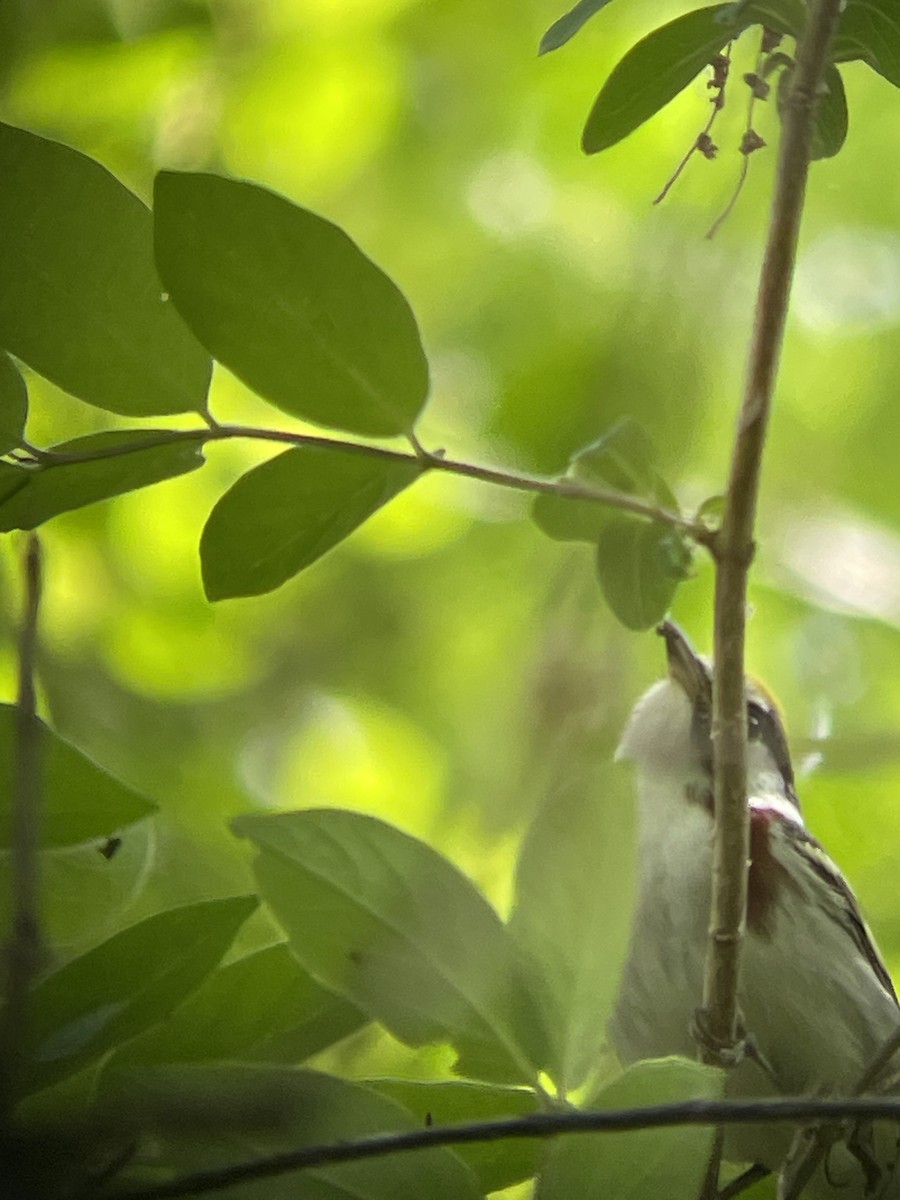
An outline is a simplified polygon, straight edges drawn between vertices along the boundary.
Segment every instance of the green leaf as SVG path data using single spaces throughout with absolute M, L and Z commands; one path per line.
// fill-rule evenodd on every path
M 811 153 L 814 161 L 835 156 L 843 146 L 848 132 L 848 112 L 846 96 L 840 72 L 834 65 L 828 65 L 824 78 L 825 90 L 819 101 L 813 133 Z M 779 115 L 783 119 L 787 108 L 794 72 L 793 67 L 785 67 L 778 78 L 777 99 Z
M 95 1108 L 100 1123 L 150 1136 L 139 1157 L 146 1161 L 151 1153 L 156 1167 L 169 1174 L 216 1167 L 307 1147 L 414 1129 L 418 1126 L 410 1114 L 392 1100 L 367 1087 L 314 1071 L 237 1065 L 151 1068 L 109 1076 Z M 450 1149 L 436 1147 L 364 1160 L 306 1169 L 300 1177 L 293 1171 L 231 1185 L 227 1195 L 237 1200 L 383 1200 L 479 1200 L 481 1193 L 470 1170 Z M 118 1181 L 147 1184 L 139 1174 L 129 1179 L 127 1170 Z
M 203 531 L 200 548 L 204 586 L 209 600 L 255 595 L 273 590 L 334 547 L 383 505 L 414 481 L 422 469 L 416 460 L 400 455 L 384 458 L 315 446 L 298 446 L 257 467 L 242 476 L 216 504 Z
M 430 1125 L 438 1126 L 524 1116 L 537 1112 L 539 1107 L 533 1091 L 481 1084 L 458 1080 L 424 1082 L 415 1080 L 378 1078 L 365 1081 L 367 1087 L 389 1097 L 411 1113 L 419 1126 Z M 454 1152 L 465 1161 L 477 1177 L 482 1191 L 486 1193 L 503 1189 L 534 1176 L 543 1143 L 541 1139 L 509 1138 L 482 1143 L 460 1144 L 453 1147 Z
M 24 432 L 28 408 L 28 396 L 25 381 L 15 365 L 8 355 L 0 350 L 0 453 L 4 453 L 20 445 Z
M 0 192 L 0 344 L 62 388 L 90 404 L 124 415 L 145 416 L 204 408 L 211 373 L 210 359 L 165 300 L 153 265 L 151 216 L 146 206 L 102 166 L 74 149 L 7 125 L 0 125 L 0 175 L 6 182 Z
M 278 943 L 239 959 L 213 972 L 196 992 L 166 1022 L 156 1025 L 118 1050 L 110 1064 L 113 1069 L 156 1063 L 198 1062 L 230 1059 L 301 1062 L 363 1026 L 367 1020 L 357 1008 L 317 984 L 296 960 L 285 943 Z
M 210 352 L 260 395 L 290 413 L 322 425 L 366 435 L 383 436 L 410 432 L 428 394 L 428 369 L 413 312 L 397 286 L 334 224 L 263 188 L 211 175 L 161 172 L 155 187 L 156 251 L 159 272 L 177 307 Z
M 41 839 L 45 847 L 69 846 L 105 837 L 156 812 L 158 806 L 125 786 L 37 719 L 42 786 Z M 15 706 L 2 704 L 0 708 L 0 761 L 3 777 L 2 795 L 6 798 L 0 812 L 0 848 L 7 849 L 11 846 L 11 821 L 9 807 L 15 758 L 17 713 Z
M 667 1200 L 696 1200 L 705 1174 L 714 1132 L 711 1127 L 695 1126 L 612 1134 L 568 1136 L 557 1139 L 549 1149 L 536 1191 L 536 1200 L 603 1200 L 613 1196 L 620 1200 L 640 1200 L 652 1196 L 665 1196 Z M 723 1071 L 686 1060 L 668 1059 L 636 1064 L 605 1089 L 590 1107 L 597 1109 L 631 1108 L 692 1099 L 719 1099 L 724 1081 Z
M 680 582 L 688 577 L 692 554 L 684 537 L 668 526 L 635 518 L 621 517 L 610 521 L 602 531 L 597 546 L 597 571 L 604 596 L 617 617 L 628 629 L 641 630 L 650 628 L 662 618 L 669 607 Z
M 585 776 L 574 775 L 564 790 L 553 790 L 546 796 L 523 841 L 517 866 L 514 907 L 508 928 L 533 964 L 536 976 L 545 981 L 549 1026 L 554 1040 L 554 1059 L 549 1073 L 566 1094 L 573 1092 L 601 1062 L 606 1030 L 627 950 L 631 921 L 631 895 L 634 867 L 633 807 L 630 782 L 609 762 Z
M 540 55 L 559 48 L 571 39 L 591 17 L 605 7 L 609 0 L 580 0 L 573 8 L 553 23 L 541 39 L 539 50 Z
M 532 505 L 531 516 L 539 528 L 552 539 L 558 541 L 578 541 L 595 544 L 601 531 L 610 519 L 610 508 L 598 502 L 547 494 L 539 494 Z
M 63 455 L 86 455 L 103 452 L 105 456 L 78 462 L 47 463 L 21 470 L 27 475 L 26 483 L 10 498 L 0 502 L 0 531 L 31 529 L 62 513 L 182 475 L 204 465 L 202 433 L 195 437 L 181 436 L 171 430 L 117 430 L 93 434 L 55 445 L 50 451 Z M 177 436 L 178 441 L 159 441 Z
M 198 987 L 223 956 L 241 925 L 259 904 L 255 895 L 196 903 L 154 915 L 122 931 L 42 980 L 32 993 L 31 1020 L 25 1052 L 31 1065 L 25 1091 L 37 1090 L 79 1070 L 104 1053 L 160 1021 Z
M 674 513 L 680 512 L 677 499 L 656 469 L 656 451 L 649 434 L 633 418 L 623 418 L 599 439 L 572 455 L 566 477 L 591 487 L 638 496 L 651 504 L 659 505 Z M 612 509 L 600 503 L 546 493 L 538 495 L 532 506 L 532 518 L 545 534 L 558 541 L 585 541 L 594 545 L 611 518 Z
M 900 88 L 900 14 L 895 0 L 850 0 L 841 17 L 831 56 L 834 62 L 860 60 L 895 86 Z
M 410 1046 L 450 1041 L 461 1054 L 467 1073 L 498 1082 L 533 1082 L 546 1057 L 546 1034 L 514 944 L 494 910 L 466 877 L 429 846 L 374 818 L 340 810 L 308 810 L 303 812 L 242 816 L 232 823 L 237 834 L 251 838 L 261 852 L 254 865 L 260 892 L 286 932 L 296 957 L 322 985 L 346 997 Z
M 586 154 L 596 153 L 617 143 L 645 122 L 680 93 L 726 44 L 750 25 L 763 24 L 782 33 L 795 34 L 804 27 L 804 7 L 798 0 L 755 0 L 727 20 L 728 9 L 721 4 L 688 13 L 655 30 L 634 46 L 616 66 L 595 101 L 584 129 L 582 145 Z

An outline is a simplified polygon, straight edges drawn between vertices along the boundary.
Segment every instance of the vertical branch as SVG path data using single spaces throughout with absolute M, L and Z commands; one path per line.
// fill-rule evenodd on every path
M 34 679 L 38 620 L 42 581 L 41 545 L 36 534 L 30 534 L 24 557 L 24 609 L 19 638 L 19 676 L 11 804 L 12 923 L 6 952 L 7 966 L 6 1003 L 0 1034 L 0 1093 L 4 1107 L 13 1105 L 22 1065 L 22 1052 L 28 1020 L 29 991 L 42 962 L 43 950 L 39 920 L 40 752 Z
M 733 1047 L 737 1039 L 737 991 L 746 909 L 749 820 L 746 801 L 746 725 L 743 670 L 747 577 L 754 550 L 753 534 L 762 456 L 784 331 L 808 173 L 817 100 L 842 5 L 841 0 L 810 0 L 806 28 L 798 45 L 796 70 L 784 114 L 775 189 L 758 292 L 753 333 L 722 524 L 712 547 L 716 562 L 714 716 L 715 827 L 712 908 L 704 990 L 705 1028 L 712 1046 Z

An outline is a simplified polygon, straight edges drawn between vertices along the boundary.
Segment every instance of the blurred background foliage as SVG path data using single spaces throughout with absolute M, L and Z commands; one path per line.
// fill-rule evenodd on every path
M 15 0 L 0 9 L 0 118 L 70 144 L 98 159 L 146 199 L 157 168 L 220 170 L 261 182 L 339 223 L 405 290 L 421 326 L 435 378 L 419 437 L 461 458 L 539 472 L 563 471 L 569 454 L 629 413 L 652 431 L 663 472 L 687 507 L 722 489 L 741 381 L 775 155 L 756 154 L 740 204 L 712 242 L 704 238 L 737 179 L 744 103 L 737 88 L 717 127 L 720 158 L 695 161 L 663 206 L 650 204 L 707 117 L 703 78 L 626 142 L 590 160 L 579 151 L 580 124 L 607 73 L 635 39 L 692 4 L 636 0 L 613 5 L 567 47 L 538 60 L 539 37 L 561 11 L 560 0 L 525 0 L 514 6 L 460 0 Z M 478 881 L 502 912 L 508 909 L 517 845 L 534 814 L 556 797 L 591 788 L 613 824 L 629 820 L 630 780 L 608 765 L 627 712 L 664 663 L 656 637 L 624 631 L 603 606 L 588 547 L 551 543 L 528 521 L 528 498 L 451 477 L 427 477 L 311 569 L 271 596 L 209 605 L 202 594 L 196 543 L 222 489 L 271 448 L 214 444 L 203 471 L 59 518 L 43 529 L 48 565 L 41 667 L 42 709 L 60 732 L 162 807 L 161 817 L 132 828 L 109 862 L 93 846 L 46 855 L 47 919 L 59 958 L 68 958 L 139 918 L 175 904 L 252 889 L 247 849 L 226 830 L 230 817 L 248 810 L 333 805 L 375 814 L 431 842 Z M 765 473 L 748 660 L 785 706 L 809 822 L 855 883 L 895 975 L 900 971 L 900 490 L 896 486 L 900 448 L 900 187 L 891 164 L 898 149 L 897 99 L 885 82 L 855 63 L 845 70 L 852 130 L 838 158 L 814 165 L 798 278 Z M 40 444 L 103 428 L 115 420 L 32 377 L 29 437 Z M 348 1070 L 400 1069 L 424 1076 L 450 1059 L 405 1050 L 370 1031 L 330 1055 Z M 217 367 L 210 403 L 217 417 L 297 429 Z M 2 548 L 2 698 L 13 697 L 18 539 Z M 696 579 L 679 590 L 674 615 L 703 649 L 711 638 L 711 570 L 701 559 Z M 628 859 L 598 881 L 614 906 L 628 904 Z M 261 915 L 247 926 L 241 948 L 273 939 Z M 758 131 L 775 141 L 776 115 L 763 105 Z

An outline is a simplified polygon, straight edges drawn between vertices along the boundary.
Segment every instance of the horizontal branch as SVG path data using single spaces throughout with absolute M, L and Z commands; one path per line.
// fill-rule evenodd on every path
M 266 441 L 294 446 L 309 446 L 396 462 L 419 463 L 422 467 L 519 491 L 563 497 L 623 510 L 684 531 L 699 544 L 710 545 L 713 535 L 708 526 L 627 493 L 596 488 L 574 479 L 553 479 L 527 474 L 517 473 L 447 458 L 440 452 L 429 452 L 416 444 L 415 454 L 381 446 L 314 435 L 246 426 L 214 424 L 210 427 L 197 430 L 168 430 L 151 433 L 139 440 L 77 452 L 45 450 L 28 445 L 27 449 L 42 469 L 124 456 L 167 445 L 193 442 L 202 445 L 210 442 L 241 439 Z
M 478 1143 L 513 1138 L 555 1137 L 564 1134 L 624 1132 L 666 1127 L 763 1123 L 890 1119 L 900 1122 L 900 1098 L 858 1097 L 845 1099 L 782 1098 L 766 1100 L 696 1100 L 620 1110 L 538 1113 L 516 1118 L 499 1119 L 377 1135 L 298 1149 L 187 1175 L 147 1188 L 121 1189 L 113 1193 L 114 1200 L 169 1200 L 219 1191 L 241 1183 L 269 1178 L 299 1170 L 442 1146 Z

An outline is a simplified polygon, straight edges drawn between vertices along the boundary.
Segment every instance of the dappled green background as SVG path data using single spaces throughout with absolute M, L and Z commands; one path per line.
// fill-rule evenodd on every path
M 630 413 L 652 431 L 665 475 L 688 507 L 723 486 L 771 181 L 772 151 L 756 155 L 738 208 L 712 243 L 703 238 L 737 179 L 743 103 L 737 90 L 719 125 L 720 159 L 696 162 L 662 207 L 650 203 L 707 117 L 703 79 L 628 141 L 591 160 L 579 152 L 580 127 L 599 85 L 634 39 L 690 4 L 619 1 L 559 52 L 538 60 L 535 47 L 562 5 L 544 0 L 509 5 L 405 0 L 63 0 L 3 7 L 0 118 L 79 147 L 148 199 L 157 168 L 221 170 L 267 184 L 342 225 L 403 288 L 419 320 L 432 367 L 434 393 L 418 431 L 428 447 L 511 468 L 559 472 L 572 451 Z M 338 549 L 273 595 L 210 606 L 202 592 L 196 544 L 208 513 L 225 487 L 270 448 L 216 444 L 202 472 L 56 519 L 43 530 L 48 562 L 41 671 L 43 710 L 60 731 L 162 807 L 161 817 L 131 830 L 110 862 L 91 847 L 47 857 L 47 918 L 63 957 L 148 914 L 186 901 L 248 890 L 248 850 L 226 830 L 229 818 L 252 809 L 336 805 L 376 814 L 432 842 L 507 907 L 517 844 L 534 813 L 557 796 L 594 786 L 614 825 L 628 819 L 628 774 L 605 770 L 629 707 L 661 669 L 661 645 L 617 626 L 600 597 L 588 548 L 552 544 L 529 522 L 526 498 L 450 477 L 425 477 Z M 749 648 L 750 664 L 782 699 L 797 755 L 812 770 L 800 785 L 810 824 L 854 880 L 893 969 L 900 972 L 900 635 L 900 409 L 900 192 L 896 178 L 900 101 L 887 83 L 856 63 L 845 70 L 852 130 L 840 157 L 814 166 L 794 308 L 765 474 Z M 40 444 L 111 426 L 115 420 L 32 377 L 29 437 Z M 298 429 L 217 367 L 211 405 L 218 418 Z M 673 611 L 701 647 L 709 645 L 711 573 L 703 561 Z M 3 547 L 3 698 L 12 698 L 18 538 Z M 366 1036 L 367 1059 L 343 1051 L 348 1070 L 384 1065 L 427 1074 L 432 1062 Z M 627 902 L 623 867 L 596 879 L 614 907 Z M 260 916 L 246 927 L 244 946 L 272 937 Z M 759 131 L 775 140 L 775 113 L 762 111 Z

